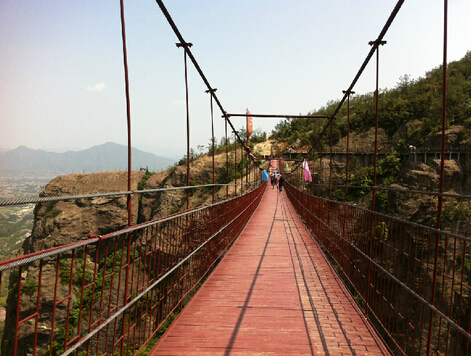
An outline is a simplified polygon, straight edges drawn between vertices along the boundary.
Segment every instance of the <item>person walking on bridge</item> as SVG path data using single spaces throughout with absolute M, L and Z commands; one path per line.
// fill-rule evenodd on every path
M 282 192 L 282 188 L 284 184 L 284 178 L 281 174 L 278 181 L 278 183 L 279 191 Z
M 275 173 L 272 173 L 270 177 L 271 181 L 272 189 L 274 189 L 274 187 L 276 184 L 276 180 Z

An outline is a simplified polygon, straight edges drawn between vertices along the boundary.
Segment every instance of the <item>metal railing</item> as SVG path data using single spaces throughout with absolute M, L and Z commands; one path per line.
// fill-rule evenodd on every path
M 412 355 L 423 355 L 427 354 L 465 356 L 471 353 L 471 239 L 409 222 L 341 202 L 321 198 L 299 191 L 287 182 L 286 187 L 287 195 L 297 211 L 329 256 L 335 263 L 335 269 L 351 289 L 365 313 L 381 332 L 390 346 L 397 354 Z
M 260 201 L 266 186 L 264 184 L 244 195 L 222 202 L 134 226 L 103 236 L 91 235 L 85 240 L 16 258 L 0 263 L 0 281 L 6 270 L 10 272 L 10 284 L 3 342 L 1 355 L 136 355 L 144 351 L 145 346 L 158 332 L 163 323 L 182 308 L 185 301 L 238 235 Z
M 127 195 L 152 193 L 173 191 L 178 190 L 193 191 L 199 188 L 234 187 L 236 187 L 235 194 L 237 194 L 237 187 L 241 191 L 253 189 L 254 186 L 260 184 L 260 180 L 246 183 L 241 182 L 237 184 L 211 184 L 164 188 L 148 189 L 132 191 L 109 192 L 101 193 L 95 193 L 75 195 L 47 196 L 43 197 L 31 198 L 0 199 L 0 207 L 7 206 L 11 206 L 41 203 L 50 202 L 65 201 L 88 198 L 105 197 Z

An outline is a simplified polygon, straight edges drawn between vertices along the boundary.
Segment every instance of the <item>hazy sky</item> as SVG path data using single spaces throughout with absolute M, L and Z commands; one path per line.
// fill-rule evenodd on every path
M 368 42 L 376 39 L 395 5 L 397 0 L 168 0 L 164 2 L 185 40 L 193 44 L 192 51 L 226 111 L 230 113 L 244 113 L 247 107 L 253 114 L 305 114 L 326 105 L 327 101 L 341 99 L 343 90 L 348 88 L 370 49 Z M 119 0 L 0 0 L 0 148 L 12 149 L 22 144 L 35 149 L 83 149 L 110 141 L 127 144 L 125 93 L 119 6 Z M 133 146 L 161 155 L 184 154 L 186 145 L 186 123 L 183 50 L 175 46 L 177 39 L 155 1 L 126 0 L 125 5 Z M 393 88 L 404 73 L 417 78 L 441 64 L 443 56 L 443 0 L 406 0 L 384 39 L 388 43 L 380 48 L 380 88 Z M 203 82 L 189 61 L 189 85 L 191 132 L 191 147 L 209 143 L 211 133 L 209 97 Z M 449 0 L 448 61 L 461 59 L 471 47 L 471 0 Z M 375 68 L 373 60 L 354 89 L 358 93 L 373 92 L 375 85 Z M 278 121 L 254 119 L 254 128 L 261 128 L 269 133 Z M 223 137 L 224 129 L 221 113 L 215 105 L 216 137 Z M 233 118 L 236 128 L 244 126 L 244 118 Z

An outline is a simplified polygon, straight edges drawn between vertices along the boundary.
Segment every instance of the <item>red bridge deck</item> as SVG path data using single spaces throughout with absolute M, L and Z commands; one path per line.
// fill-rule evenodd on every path
M 284 192 L 280 193 L 268 187 L 260 205 L 232 248 L 149 355 L 328 355 L 332 356 L 351 355 L 390 355 L 388 349 L 363 316 L 298 218 Z

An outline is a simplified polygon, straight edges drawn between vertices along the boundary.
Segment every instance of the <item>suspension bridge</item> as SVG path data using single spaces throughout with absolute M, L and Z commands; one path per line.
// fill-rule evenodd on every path
M 347 167 L 344 185 L 334 185 L 332 178 L 333 145 L 325 152 L 315 144 L 303 163 L 296 161 L 286 173 L 277 153 L 270 157 L 272 169 L 279 169 L 286 179 L 283 190 L 274 189 L 262 179 L 263 163 L 253 155 L 245 139 L 238 134 L 230 120 L 233 116 L 254 117 L 263 115 L 227 113 L 191 51 L 191 44 L 185 41 L 162 1 L 156 0 L 185 53 L 185 75 L 189 57 L 211 95 L 211 117 L 215 101 L 223 116 L 227 128 L 235 134 L 234 163 L 230 163 L 226 146 L 226 170 L 234 164 L 234 178 L 227 176 L 227 184 L 216 184 L 213 147 L 213 184 L 190 185 L 190 159 L 187 159 L 187 186 L 178 188 L 187 191 L 187 211 L 133 225 L 133 196 L 160 192 L 166 189 L 134 191 L 131 186 L 131 143 L 128 129 L 129 152 L 128 187 L 127 191 L 49 197 L 27 200 L 0 201 L 1 206 L 35 203 L 45 205 L 58 201 L 71 201 L 111 196 L 127 196 L 128 227 L 105 235 L 91 234 L 73 243 L 57 246 L 0 262 L 0 282 L 9 274 L 8 306 L 1 351 L 5 355 L 249 355 L 469 355 L 471 336 L 471 238 L 440 229 L 444 198 L 469 200 L 470 196 L 444 193 L 445 158 L 454 159 L 445 147 L 446 127 L 446 90 L 443 91 L 442 146 L 436 152 L 442 165 L 439 190 L 430 192 L 381 187 L 376 184 L 377 160 L 381 154 L 376 140 L 373 153 L 374 179 L 371 190 L 371 208 L 367 209 L 332 199 L 332 189 L 352 189 L 348 182 L 349 144 L 344 153 Z M 433 196 L 437 199 L 437 226 L 429 227 L 380 213 L 375 209 L 376 194 L 380 189 Z M 332 136 L 332 124 L 341 106 L 348 102 L 355 84 L 374 54 L 379 64 L 379 48 L 403 2 L 399 0 L 334 113 L 313 118 L 328 119 L 318 138 Z M 190 190 L 204 187 L 213 190 L 213 204 L 190 209 Z M 123 10 L 121 14 L 128 125 L 130 119 L 125 27 Z M 330 159 L 330 169 L 319 169 L 321 176 L 316 184 L 306 177 L 307 170 Z M 237 146 L 250 163 L 237 166 Z M 226 191 L 226 199 L 216 202 L 215 189 Z M 446 48 L 445 44 L 443 72 L 444 89 L 447 82 Z M 313 151 L 328 159 L 315 161 Z M 379 98 L 377 86 L 375 94 L 378 109 Z M 379 117 L 376 109 L 376 138 Z M 445 0 L 445 34 L 447 4 Z M 229 196 L 229 185 L 235 189 Z
M 183 355 L 217 354 L 224 355 L 266 354 L 291 355 L 338 354 L 365 355 L 391 355 L 383 341 L 372 328 L 362 312 L 330 265 L 328 260 L 300 220 L 284 192 L 268 187 L 260 203 L 233 246 L 165 335 L 149 355 Z

